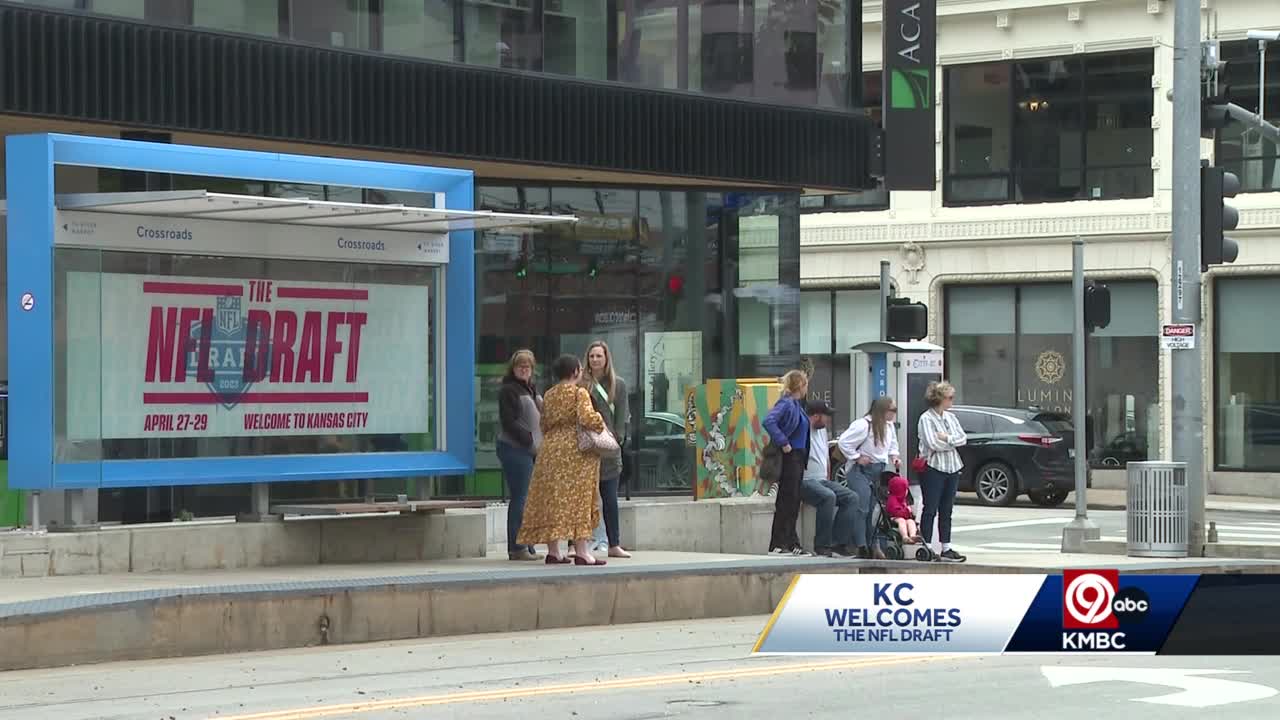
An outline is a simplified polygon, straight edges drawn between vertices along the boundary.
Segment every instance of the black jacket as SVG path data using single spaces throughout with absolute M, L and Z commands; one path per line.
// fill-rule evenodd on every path
M 509 374 L 503 378 L 503 382 L 498 394 L 499 417 L 501 434 L 521 447 L 534 450 L 535 433 L 540 435 L 540 430 L 537 425 L 541 418 L 530 417 L 526 404 L 526 398 L 531 399 L 534 405 L 540 412 L 541 400 L 533 385 L 522 381 Z

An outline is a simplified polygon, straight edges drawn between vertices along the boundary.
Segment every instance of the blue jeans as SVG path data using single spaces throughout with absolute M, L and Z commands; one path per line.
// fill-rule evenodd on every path
M 831 481 L 804 477 L 801 484 L 801 495 L 804 502 L 816 508 L 816 516 L 814 546 L 815 550 L 840 546 L 850 546 L 854 544 L 854 533 L 855 509 L 857 498 L 854 492 L 842 485 Z
M 853 538 L 855 546 L 870 548 L 873 544 L 875 529 L 873 518 L 876 505 L 874 492 L 885 466 L 881 463 L 872 463 L 864 466 L 853 462 L 847 474 L 848 487 L 856 496 L 856 502 L 853 511 Z
M 599 485 L 602 508 L 602 523 L 604 534 L 598 526 L 593 541 L 598 545 L 607 542 L 607 547 L 620 547 L 620 540 L 618 494 L 621 473 L 602 475 Z
M 948 545 L 951 541 L 952 515 L 960 473 L 944 473 L 929 466 L 925 472 L 922 480 L 923 508 L 920 526 L 921 534 L 926 544 L 932 544 L 933 525 L 936 517 L 941 542 Z
M 516 541 L 521 525 L 535 460 L 535 456 L 528 450 L 514 446 L 499 440 L 496 444 L 497 455 L 502 467 L 502 474 L 510 496 L 507 523 L 508 553 L 515 553 L 523 549 L 534 552 L 534 546 L 519 545 Z

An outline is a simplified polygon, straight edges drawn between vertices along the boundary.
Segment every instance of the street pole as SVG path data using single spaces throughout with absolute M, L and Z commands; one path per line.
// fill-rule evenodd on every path
M 1074 428 L 1074 469 L 1076 514 L 1073 521 L 1063 528 L 1062 552 L 1085 553 L 1085 541 L 1101 539 L 1101 529 L 1087 517 L 1087 485 L 1086 394 L 1085 368 L 1086 362 L 1086 338 L 1084 304 L 1085 287 L 1084 268 L 1084 240 L 1078 235 L 1072 242 L 1072 291 L 1074 314 L 1072 351 L 1073 385 L 1073 401 L 1072 420 Z
M 1266 117 L 1265 108 L 1265 87 L 1266 71 L 1265 66 L 1266 60 L 1267 44 L 1267 40 L 1259 40 L 1259 47 L 1260 64 L 1259 69 L 1259 89 L 1258 114 L 1264 121 Z
M 879 281 L 880 299 L 880 340 L 883 342 L 887 341 L 888 329 L 888 300 L 890 296 L 890 262 L 887 260 L 880 260 L 880 277 Z
M 1174 274 L 1171 293 L 1172 321 L 1177 324 L 1191 324 L 1200 337 L 1201 311 L 1200 200 L 1199 193 L 1200 161 L 1200 6 L 1191 0 L 1174 2 L 1174 60 L 1172 94 L 1172 212 L 1171 267 Z M 1189 547 L 1192 556 L 1202 555 L 1205 538 L 1205 506 L 1203 390 L 1201 354 L 1206 338 L 1196 337 L 1193 349 L 1171 350 L 1171 375 L 1172 461 L 1185 464 L 1189 522 Z

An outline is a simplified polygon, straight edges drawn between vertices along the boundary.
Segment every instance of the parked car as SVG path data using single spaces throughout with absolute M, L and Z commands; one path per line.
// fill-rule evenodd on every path
M 1020 409 L 957 405 L 952 408 L 968 436 L 967 444 L 959 449 L 965 467 L 959 485 L 961 491 L 974 492 L 981 504 L 989 506 L 1009 506 L 1022 494 L 1041 507 L 1059 507 L 1074 489 L 1074 430 L 1069 415 L 1035 409 Z
M 686 490 L 692 488 L 695 449 L 688 445 L 684 428 L 684 418 L 677 414 L 665 412 L 647 412 L 642 421 L 642 448 L 635 454 L 639 467 L 639 475 L 632 486 L 633 491 L 654 493 Z
M 1126 432 L 1116 436 L 1104 446 L 1095 448 L 1091 455 L 1091 464 L 1104 467 L 1121 467 L 1130 462 L 1147 460 L 1148 456 L 1146 439 L 1137 432 Z

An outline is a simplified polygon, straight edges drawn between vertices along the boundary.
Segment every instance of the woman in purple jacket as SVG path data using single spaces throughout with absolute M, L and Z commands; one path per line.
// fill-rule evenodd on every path
M 808 391 L 809 380 L 807 374 L 800 370 L 791 370 L 781 380 L 784 390 L 783 395 L 767 415 L 763 423 L 772 443 L 782 451 L 782 466 L 777 490 L 769 553 L 774 554 L 809 555 L 801 546 L 797 531 L 798 517 L 801 507 L 800 485 L 808 460 L 809 422 L 803 403 Z

